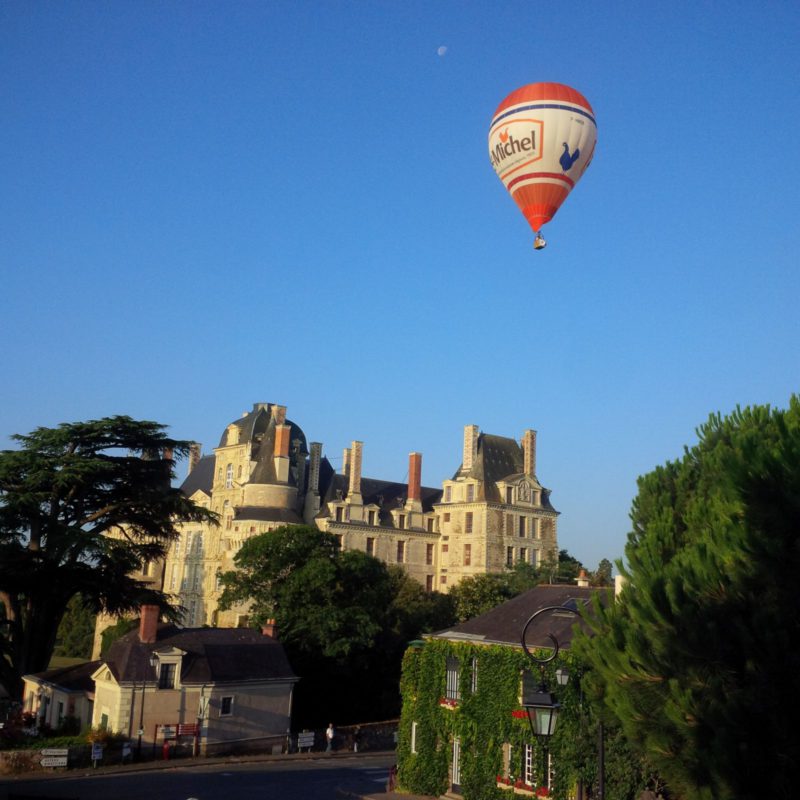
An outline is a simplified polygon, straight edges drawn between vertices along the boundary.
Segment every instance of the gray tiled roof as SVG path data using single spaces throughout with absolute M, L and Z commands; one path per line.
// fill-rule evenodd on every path
M 613 595 L 612 589 L 563 585 L 539 585 L 475 618 L 429 636 L 456 641 L 471 641 L 489 644 L 501 644 L 519 646 L 523 629 L 529 618 L 537 611 L 546 607 L 566 605 L 574 609 L 587 608 L 593 596 L 599 594 L 603 603 L 609 602 Z M 552 633 L 557 639 L 561 647 L 568 648 L 572 638 L 572 627 L 577 623 L 586 629 L 585 623 L 580 622 L 573 614 L 553 612 L 540 615 L 528 630 L 525 641 L 531 646 L 553 647 L 546 634 Z
M 200 490 L 211 496 L 213 483 L 215 459 L 215 455 L 206 455 L 201 458 L 186 478 L 180 488 L 182 493 L 188 497 Z
M 290 524 L 302 524 L 304 519 L 294 510 L 285 508 L 250 506 L 243 506 L 235 508 L 234 520 L 239 521 L 269 521 L 280 522 Z
M 71 692 L 85 692 L 94 690 L 94 683 L 90 678 L 102 662 L 98 660 L 74 665 L 51 669 L 28 676 L 36 678 L 41 682 L 57 686 L 64 690 Z
M 132 631 L 113 643 L 104 660 L 119 682 L 155 680 L 154 672 L 149 662 L 152 652 L 164 648 L 174 647 L 187 652 L 182 661 L 181 683 L 293 680 L 295 676 L 280 642 L 251 629 L 239 628 L 180 628 L 162 623 L 158 628 L 157 642 L 148 644 L 140 642 L 138 630 Z

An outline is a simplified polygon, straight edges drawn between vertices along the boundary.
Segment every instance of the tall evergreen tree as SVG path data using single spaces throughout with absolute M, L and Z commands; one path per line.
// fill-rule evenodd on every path
M 606 702 L 631 742 L 640 743 L 647 758 L 667 780 L 671 796 L 701 800 L 742 800 L 793 797 L 800 772 L 800 732 L 788 708 L 800 688 L 800 471 L 800 399 L 792 397 L 787 411 L 760 407 L 738 410 L 725 419 L 716 414 L 698 430 L 699 442 L 679 461 L 668 463 L 639 479 L 639 491 L 632 508 L 633 527 L 626 549 L 627 566 L 618 565 L 628 582 L 617 602 L 598 614 L 594 640 L 579 635 L 573 645 L 592 665 Z
M 175 533 L 175 525 L 183 521 L 216 520 L 215 514 L 196 506 L 172 485 L 174 459 L 187 455 L 190 443 L 169 438 L 160 424 L 117 416 L 93 421 L 63 424 L 56 428 L 39 428 L 27 435 L 14 435 L 21 448 L 0 452 L 0 681 L 12 696 L 21 696 L 21 675 L 46 669 L 54 649 L 58 628 L 70 599 L 79 593 L 95 612 L 118 614 L 135 609 L 142 601 L 157 602 L 167 611 L 166 597 L 130 576 L 146 562 L 161 558 Z

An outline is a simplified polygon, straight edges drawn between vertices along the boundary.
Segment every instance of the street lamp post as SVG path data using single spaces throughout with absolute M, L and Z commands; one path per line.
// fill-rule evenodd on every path
M 143 721 L 146 683 L 146 678 L 142 680 L 140 707 L 140 714 L 138 730 L 137 753 L 137 760 L 141 760 L 142 737 L 144 732 Z M 158 660 L 156 654 L 152 653 L 148 662 L 153 670 L 157 666 Z
M 532 734 L 541 741 L 544 753 L 544 761 L 543 776 L 545 783 L 549 783 L 547 764 L 549 738 L 554 732 L 560 709 L 556 696 L 549 692 L 544 675 L 544 667 L 558 656 L 560 646 L 558 640 L 552 633 L 546 634 L 553 646 L 553 652 L 547 657 L 539 657 L 530 650 L 526 641 L 526 635 L 530 626 L 541 614 L 549 612 L 567 613 L 580 617 L 576 610 L 567 606 L 550 606 L 538 610 L 528 619 L 522 631 L 521 643 L 526 656 L 540 668 L 540 683 L 536 692 L 529 693 L 523 700 Z M 599 800 L 604 800 L 604 763 L 603 728 L 601 722 L 599 730 L 599 759 L 598 792 Z M 560 667 L 556 672 L 556 679 L 559 685 L 563 686 L 567 684 L 569 677 L 568 671 Z

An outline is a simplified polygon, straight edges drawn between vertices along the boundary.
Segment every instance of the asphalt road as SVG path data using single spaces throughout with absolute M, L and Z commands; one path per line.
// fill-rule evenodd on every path
M 350 794 L 359 795 L 382 792 L 386 784 L 389 766 L 394 762 L 394 754 L 354 755 L 350 757 L 333 759 L 322 756 L 312 759 L 235 764 L 189 765 L 184 763 L 168 769 L 137 772 L 121 772 L 92 775 L 85 771 L 70 777 L 42 779 L 27 778 L 21 781 L 0 781 L 0 800 L 16 796 L 61 799 L 100 800 L 340 800 Z

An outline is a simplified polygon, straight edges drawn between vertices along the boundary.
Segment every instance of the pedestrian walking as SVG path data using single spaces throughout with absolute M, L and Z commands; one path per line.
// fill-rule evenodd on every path
M 333 741 L 335 733 L 332 721 L 327 728 L 325 732 L 326 738 L 326 752 L 332 752 Z

